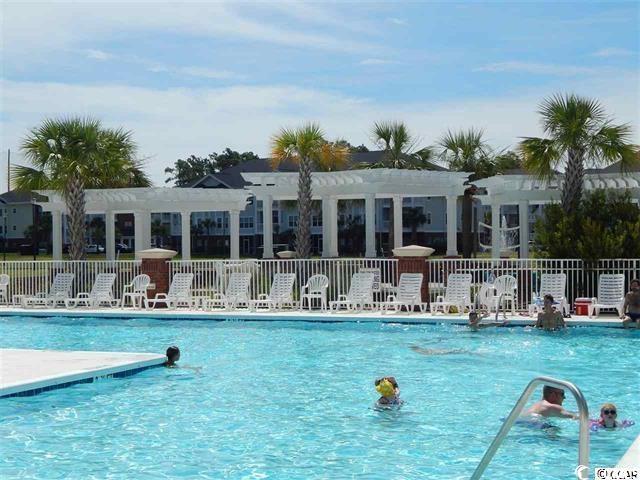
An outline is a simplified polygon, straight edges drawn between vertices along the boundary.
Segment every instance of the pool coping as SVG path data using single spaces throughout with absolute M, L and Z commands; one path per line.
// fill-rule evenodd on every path
M 37 352 L 42 355 L 48 352 L 52 355 L 60 353 L 70 357 L 74 354 L 95 357 L 95 362 L 102 362 L 92 368 L 77 369 L 49 375 L 27 378 L 0 385 L 0 399 L 14 397 L 33 396 L 43 392 L 67 387 L 81 383 L 91 383 L 98 380 L 109 378 L 120 378 L 130 376 L 145 370 L 163 365 L 167 358 L 163 355 L 148 353 L 117 352 L 81 351 L 65 351 L 26 349 L 10 349 L 0 349 L 0 356 L 18 352 L 22 353 Z M 110 365 L 104 365 L 106 355 L 112 358 L 119 355 L 120 359 Z M 74 360 L 70 358 L 65 361 Z
M 350 312 L 333 313 L 316 311 L 310 312 L 290 311 L 271 311 L 225 310 L 204 311 L 200 310 L 170 310 L 164 309 L 142 310 L 127 308 L 98 309 L 84 308 L 67 309 L 63 308 L 49 308 L 29 309 L 10 307 L 0 309 L 0 316 L 52 317 L 57 316 L 76 318 L 146 318 L 180 320 L 204 320 L 223 321 L 227 320 L 250 321 L 297 321 L 330 323 L 347 322 L 369 322 L 423 324 L 454 324 L 463 325 L 468 323 L 468 318 L 452 315 L 417 313 L 408 314 L 386 313 L 365 311 L 360 313 Z M 616 316 L 593 319 L 583 316 L 574 316 L 565 320 L 567 326 L 584 326 L 622 328 L 622 321 Z M 520 315 L 507 315 L 508 325 L 515 326 L 531 326 L 535 324 L 535 319 Z
M 626 452 L 621 458 L 616 466 L 618 468 L 640 468 L 640 434 L 638 436 Z

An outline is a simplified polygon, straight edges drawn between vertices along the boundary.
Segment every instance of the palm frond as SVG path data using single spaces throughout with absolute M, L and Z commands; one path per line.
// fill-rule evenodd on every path
M 549 180 L 555 175 L 555 169 L 562 159 L 563 154 L 565 153 L 561 146 L 552 140 L 548 139 L 530 137 L 524 139 L 519 146 L 519 150 L 523 158 L 523 165 L 525 169 L 540 179 Z
M 21 165 L 14 165 L 11 169 L 11 176 L 12 180 L 11 184 L 11 188 L 16 190 L 23 191 L 43 190 L 52 189 L 58 189 L 59 185 L 55 184 L 47 175 L 44 171 Z
M 628 124 L 618 125 L 611 125 L 608 121 L 589 138 L 586 151 L 586 156 L 588 161 L 595 166 L 607 165 L 619 161 L 623 170 L 627 170 L 634 165 L 637 160 L 637 147 L 631 143 L 632 133 L 632 129 Z

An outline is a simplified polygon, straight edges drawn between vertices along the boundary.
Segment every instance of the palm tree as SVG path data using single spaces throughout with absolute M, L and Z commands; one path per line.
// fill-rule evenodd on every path
M 541 179 L 550 179 L 556 174 L 556 170 L 561 164 L 565 166 L 564 179 L 561 190 L 561 204 L 565 213 L 574 212 L 582 199 L 583 181 L 585 164 L 592 166 L 608 165 L 619 161 L 622 171 L 626 170 L 637 162 L 638 147 L 630 143 L 632 130 L 628 124 L 615 125 L 606 115 L 604 108 L 595 100 L 575 95 L 563 95 L 557 94 L 543 101 L 538 112 L 541 116 L 543 130 L 548 138 L 527 137 L 520 144 L 520 149 L 524 157 L 524 167 Z
M 33 129 L 22 144 L 22 151 L 33 167 L 18 165 L 12 168 L 13 188 L 27 191 L 45 189 L 55 190 L 61 193 L 67 206 L 70 241 L 70 259 L 75 260 L 84 259 L 85 218 L 85 188 L 114 188 L 132 186 L 150 186 L 150 181 L 141 168 L 141 162 L 134 157 L 136 148 L 130 132 L 119 129 L 107 129 L 102 127 L 100 121 L 88 118 L 65 118 L 61 119 L 47 119 L 38 127 Z
M 299 258 L 309 258 L 311 254 L 311 226 L 312 204 L 311 174 L 314 167 L 335 167 L 346 164 L 350 154 L 347 148 L 336 143 L 328 143 L 324 138 L 323 133 L 318 124 L 311 123 L 296 129 L 283 128 L 280 132 L 272 137 L 271 146 L 272 168 L 277 168 L 279 164 L 285 161 L 292 161 L 298 164 L 299 177 L 298 182 L 298 224 L 296 228 L 296 253 Z

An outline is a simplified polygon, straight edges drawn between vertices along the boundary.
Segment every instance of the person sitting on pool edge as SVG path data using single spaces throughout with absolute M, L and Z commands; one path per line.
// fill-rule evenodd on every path
M 640 328 L 640 280 L 634 278 L 630 283 L 630 291 L 625 296 L 622 312 L 623 326 L 625 328 L 629 328 L 635 326 L 636 328 Z
M 561 313 L 553 309 L 554 300 L 552 295 L 548 294 L 544 296 L 544 308 L 543 312 L 539 313 L 535 327 L 549 331 L 562 329 L 566 327 L 564 319 Z
M 376 401 L 376 406 L 384 406 L 384 407 L 396 405 L 400 405 L 404 402 L 399 398 L 399 387 L 395 377 L 381 377 L 383 378 L 376 379 L 374 384 L 376 389 L 382 396 Z
M 176 346 L 170 346 L 166 351 L 166 355 L 167 359 L 164 365 L 167 367 L 172 368 L 177 366 L 176 363 L 180 358 L 180 349 Z
M 577 414 L 566 410 L 561 406 L 565 398 L 564 390 L 547 385 L 543 386 L 543 399 L 534 404 L 527 410 L 523 416 L 534 417 L 558 417 L 563 418 L 578 419 Z

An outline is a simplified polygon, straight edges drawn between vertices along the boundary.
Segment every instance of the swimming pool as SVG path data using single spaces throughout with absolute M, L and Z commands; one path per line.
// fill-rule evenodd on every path
M 180 364 L 201 367 L 201 371 L 155 368 L 130 377 L 83 384 L 30 397 L 7 398 L 0 401 L 0 478 L 117 478 L 140 479 L 151 478 L 404 479 L 467 479 L 527 383 L 535 376 L 543 374 L 573 381 L 583 390 L 594 416 L 601 402 L 613 400 L 624 418 L 640 419 L 637 358 L 640 332 L 598 328 L 573 328 L 565 332 L 547 333 L 521 328 L 503 328 L 473 333 L 460 326 L 289 322 L 229 322 L 139 319 L 0 318 L 0 335 L 2 347 L 161 352 L 169 345 L 178 344 L 183 352 Z M 575 478 L 578 424 L 570 421 L 557 421 L 558 428 L 544 431 L 515 427 L 485 474 L 485 479 L 542 479 Z M 592 434 L 591 466 L 614 466 L 640 430 L 637 425 L 625 430 Z M 385 374 L 396 376 L 406 403 L 400 411 L 379 412 L 371 408 L 376 398 L 372 380 Z M 412 344 L 428 349 L 463 350 L 457 354 L 426 356 L 409 349 Z M 576 408 L 572 398 L 564 406 Z

